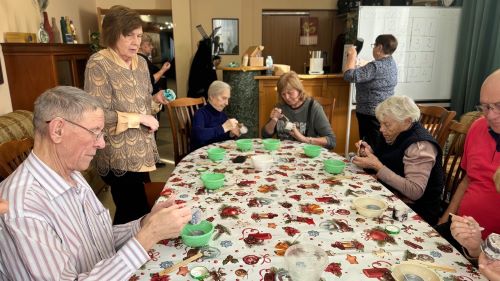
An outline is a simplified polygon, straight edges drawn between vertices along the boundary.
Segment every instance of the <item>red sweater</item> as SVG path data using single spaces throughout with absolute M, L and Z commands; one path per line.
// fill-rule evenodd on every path
M 469 184 L 460 203 L 458 214 L 462 216 L 464 215 L 473 217 L 485 230 L 481 233 L 484 240 L 490 233 L 500 233 L 500 194 L 496 191 L 493 176 L 500 164 L 500 152 L 496 152 L 496 142 L 488 131 L 488 125 L 486 119 L 483 117 L 474 122 L 469 130 L 466 138 L 463 157 L 461 166 L 467 173 Z

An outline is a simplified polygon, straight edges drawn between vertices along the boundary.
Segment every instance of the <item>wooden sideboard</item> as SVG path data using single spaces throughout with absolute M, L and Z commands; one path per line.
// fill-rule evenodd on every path
M 53 44 L 31 43 L 1 43 L 2 48 L 13 110 L 22 109 L 32 111 L 34 102 L 37 97 L 46 90 L 53 87 L 62 85 L 83 88 L 84 84 L 84 73 L 87 61 L 91 53 L 89 44 Z
M 350 84 L 344 80 L 342 74 L 328 74 L 324 75 L 299 75 L 305 90 L 308 95 L 313 96 L 321 96 L 336 99 L 336 104 L 334 110 L 334 121 L 331 125 L 336 137 L 337 142 L 335 152 L 341 154 L 345 154 L 346 137 L 348 118 L 349 90 Z M 259 128 L 262 128 L 269 119 L 269 115 L 271 111 L 278 102 L 278 97 L 276 85 L 280 76 L 258 76 L 254 78 L 259 81 Z M 349 151 L 354 151 L 354 143 L 358 138 L 357 122 L 354 113 L 351 119 L 350 142 Z

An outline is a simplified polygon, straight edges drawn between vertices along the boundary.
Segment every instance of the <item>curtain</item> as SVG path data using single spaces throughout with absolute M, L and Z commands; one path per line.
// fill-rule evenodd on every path
M 457 116 L 461 116 L 463 113 L 474 110 L 474 106 L 479 104 L 480 90 L 482 84 L 485 78 L 495 70 L 500 68 L 500 1 L 496 0 L 464 0 L 462 6 L 462 12 L 461 21 L 459 29 L 460 34 L 457 44 L 455 67 L 453 77 L 451 109 L 457 111 Z

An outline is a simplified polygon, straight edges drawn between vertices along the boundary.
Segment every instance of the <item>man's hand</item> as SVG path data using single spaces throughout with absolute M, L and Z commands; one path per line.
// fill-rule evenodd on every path
M 9 207 L 8 203 L 9 202 L 3 199 L 0 199 L 0 215 L 4 214 L 4 213 L 8 212 Z
M 476 221 L 471 217 L 466 216 L 462 217 L 457 215 L 452 215 L 452 222 L 450 228 L 452 236 L 456 239 L 459 244 L 466 248 L 469 254 L 473 257 L 478 257 L 481 251 L 480 247 L 481 241 L 481 231 L 482 229 Z
M 479 266 L 479 271 L 486 277 L 491 281 L 500 281 L 500 261 L 498 260 L 493 261 L 488 259 L 481 251 L 478 262 Z
M 146 251 L 150 249 L 154 244 L 161 240 L 174 238 L 178 237 L 183 228 L 191 219 L 191 209 L 183 204 L 174 204 L 168 207 L 163 207 L 153 208 L 152 212 L 145 217 L 143 222 L 141 230 L 137 233 L 136 238 Z M 162 204 L 160 203 L 156 205 Z

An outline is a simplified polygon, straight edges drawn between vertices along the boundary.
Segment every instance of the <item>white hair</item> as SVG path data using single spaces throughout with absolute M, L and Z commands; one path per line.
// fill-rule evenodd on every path
M 402 95 L 390 97 L 378 105 L 375 110 L 376 117 L 379 121 L 387 117 L 391 117 L 397 121 L 402 122 L 408 118 L 410 118 L 412 122 L 418 121 L 420 117 L 420 111 L 418 107 L 415 103 L 410 97 Z
M 217 81 L 212 82 L 208 90 L 208 97 L 215 98 L 219 96 L 221 94 L 226 90 L 230 90 L 231 89 L 230 85 L 222 81 L 215 80 Z

